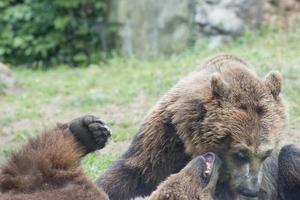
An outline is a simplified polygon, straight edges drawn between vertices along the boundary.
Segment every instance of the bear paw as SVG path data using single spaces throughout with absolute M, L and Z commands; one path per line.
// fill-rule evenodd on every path
M 110 129 L 103 121 L 96 117 L 92 115 L 86 115 L 75 119 L 70 122 L 68 127 L 70 131 L 74 136 L 79 143 L 84 147 L 87 152 L 88 153 L 92 152 L 96 150 L 101 149 L 103 148 L 110 137 L 111 135 L 111 131 Z

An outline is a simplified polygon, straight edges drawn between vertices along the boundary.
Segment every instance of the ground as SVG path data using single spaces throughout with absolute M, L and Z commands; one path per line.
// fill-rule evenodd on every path
M 14 68 L 18 86 L 12 93 L 6 96 L 0 96 L 0 164 L 11 151 L 19 148 L 22 143 L 30 136 L 52 126 L 57 122 L 65 122 L 82 114 L 93 114 L 101 117 L 112 127 L 113 133 L 112 140 L 107 147 L 99 152 L 88 156 L 83 162 L 84 167 L 90 177 L 95 178 L 109 166 L 121 153 L 125 151 L 143 118 L 159 97 L 179 79 L 196 69 L 205 59 L 221 52 L 233 53 L 254 65 L 261 76 L 265 75 L 270 70 L 275 69 L 280 71 L 285 78 L 283 92 L 289 105 L 290 121 L 290 129 L 284 138 L 284 142 L 300 144 L 300 89 L 300 29 L 289 32 L 280 31 L 269 28 L 256 32 L 250 32 L 236 41 L 220 49 L 210 50 L 205 49 L 206 41 L 198 42 L 195 47 L 180 54 L 169 57 L 141 59 L 116 57 L 100 64 L 83 68 L 71 68 L 62 66 L 45 71 L 20 68 Z

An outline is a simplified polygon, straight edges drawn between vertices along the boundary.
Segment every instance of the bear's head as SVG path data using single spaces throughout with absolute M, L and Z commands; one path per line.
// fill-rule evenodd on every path
M 223 183 L 230 186 L 231 192 L 251 197 L 256 196 L 261 186 L 262 174 L 262 163 L 272 152 L 278 145 L 280 136 L 285 130 L 287 117 L 286 110 L 283 100 L 280 94 L 282 85 L 282 78 L 279 72 L 273 71 L 268 74 L 264 79 L 259 78 L 249 67 L 240 62 L 231 61 L 225 60 L 224 62 L 206 68 L 181 81 L 170 94 L 166 100 L 168 106 L 166 115 L 156 119 L 166 119 L 171 116 L 171 122 L 181 140 L 184 144 L 185 152 L 193 157 L 209 152 L 213 152 L 217 154 L 222 161 L 222 166 L 220 170 L 219 183 Z M 170 104 L 170 97 L 174 97 Z
M 219 157 L 215 154 L 211 152 L 208 152 L 207 154 L 201 155 L 198 156 L 188 163 L 188 164 L 184 169 L 185 172 L 190 176 L 199 180 L 200 182 L 201 188 L 203 193 L 209 191 L 209 193 L 214 193 L 216 185 L 218 180 L 219 174 L 219 169 L 221 165 L 221 161 Z
M 280 96 L 282 81 L 281 75 L 277 72 L 270 72 L 263 81 L 256 76 L 253 72 L 238 68 L 236 70 L 224 71 L 222 76 L 218 73 L 213 74 L 211 78 L 211 93 L 212 101 L 205 106 L 207 110 L 207 116 L 203 123 L 207 130 L 203 135 L 203 138 L 209 138 L 211 143 L 208 151 L 216 151 L 223 161 L 222 177 L 225 181 L 229 181 L 229 184 L 232 190 L 240 194 L 250 197 L 256 197 L 260 188 L 262 177 L 262 163 L 272 152 L 279 142 L 279 136 L 285 125 L 286 117 L 284 105 Z

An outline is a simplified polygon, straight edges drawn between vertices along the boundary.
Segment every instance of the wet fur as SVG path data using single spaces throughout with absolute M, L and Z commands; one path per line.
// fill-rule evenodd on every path
M 59 126 L 40 135 L 29 140 L 18 153 L 13 153 L 5 164 L 1 166 L 0 177 L 0 200 L 42 200 L 54 200 L 52 199 L 61 200 L 77 199 L 80 200 L 91 200 L 95 199 L 107 200 L 108 198 L 106 194 L 85 176 L 80 166 L 80 161 L 84 154 L 83 150 L 74 139 L 71 133 L 67 132 L 64 126 Z

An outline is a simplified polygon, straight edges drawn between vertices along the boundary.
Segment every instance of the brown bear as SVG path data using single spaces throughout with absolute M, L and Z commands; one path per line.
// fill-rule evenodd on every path
M 98 188 L 84 176 L 79 164 L 81 158 L 86 154 L 95 150 L 103 148 L 110 134 L 109 128 L 101 121 L 95 117 L 91 116 L 85 116 L 76 119 L 67 124 L 61 125 L 38 136 L 29 140 L 19 152 L 13 154 L 5 165 L 1 166 L 0 177 L 0 187 L 1 193 L 0 200 L 11 200 L 26 199 L 30 200 L 51 199 L 63 200 L 68 199 L 78 199 L 82 200 L 95 199 L 108 199 L 107 195 L 99 188 Z M 220 164 L 219 158 L 214 153 L 208 153 L 194 159 L 183 169 L 177 174 L 173 175 L 160 185 L 157 191 L 155 191 L 149 200 L 161 200 L 166 198 L 175 200 L 186 199 L 202 199 L 206 200 L 212 198 L 217 181 Z M 88 149 L 78 144 L 70 132 L 82 143 L 88 142 L 91 144 Z M 83 135 L 88 136 L 94 135 L 96 138 L 90 138 L 82 137 Z M 88 133 L 93 131 L 93 134 Z
M 214 196 L 216 184 L 218 179 L 218 175 L 220 166 L 220 160 L 214 153 L 208 153 L 202 156 L 198 156 L 188 163 L 189 164 L 178 173 L 170 176 L 164 181 L 159 185 L 158 189 L 154 191 L 148 199 L 149 200 L 212 200 Z
M 281 75 L 277 72 L 270 72 L 265 79 L 260 79 L 246 62 L 232 55 L 221 55 L 209 60 L 196 72 L 178 82 L 174 87 L 165 94 L 145 119 L 128 149 L 97 181 L 97 185 L 106 191 L 111 200 L 125 200 L 140 196 L 147 196 L 165 179 L 171 174 L 179 172 L 192 158 L 207 152 L 213 152 L 219 156 L 222 161 L 220 176 L 215 190 L 223 197 L 227 195 L 234 196 L 240 194 L 251 197 L 256 197 L 261 186 L 262 172 L 262 163 L 271 153 L 278 143 L 280 134 L 286 125 L 286 110 L 281 96 L 280 96 L 282 80 Z
M 180 81 L 160 100 L 143 122 L 129 148 L 97 181 L 98 186 L 104 189 L 112 200 L 125 200 L 140 196 L 147 196 L 156 188 L 158 184 L 171 174 L 179 172 L 193 157 L 211 151 L 217 154 L 223 162 L 219 179 L 216 190 L 222 193 L 222 189 L 228 193 L 235 195 L 240 194 L 251 197 L 256 197 L 261 184 L 262 170 L 262 163 L 271 153 L 278 143 L 280 133 L 284 129 L 286 118 L 286 110 L 280 95 L 282 80 L 281 75 L 277 72 L 270 72 L 263 81 L 250 69 L 249 65 L 237 57 L 230 55 L 221 55 L 209 60 L 202 68 Z
M 108 200 L 108 196 L 101 188 L 97 188 L 97 186 L 85 176 L 80 166 L 80 160 L 85 154 L 104 147 L 107 140 L 111 135 L 110 131 L 104 123 L 95 117 L 91 116 L 84 116 L 74 120 L 68 125 L 61 125 L 38 136 L 31 139 L 24 145 L 20 151 L 11 155 L 7 162 L 0 169 L 0 200 L 63 200 L 75 199 L 80 200 Z M 73 135 L 78 138 L 83 138 L 82 135 L 86 135 L 85 139 L 92 135 L 95 138 L 89 138 L 90 143 L 88 149 L 83 148 L 75 139 Z M 82 145 L 87 141 L 81 140 Z

